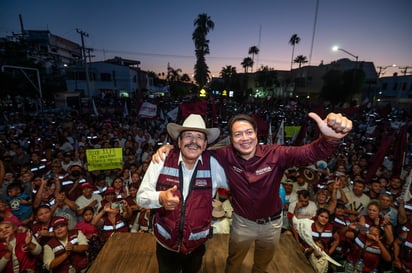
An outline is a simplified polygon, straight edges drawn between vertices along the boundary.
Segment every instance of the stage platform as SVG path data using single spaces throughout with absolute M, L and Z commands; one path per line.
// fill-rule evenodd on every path
M 89 269 L 87 273 L 156 273 L 158 270 L 155 252 L 155 239 L 151 233 L 115 233 L 107 242 Z M 293 236 L 282 234 L 279 245 L 267 273 L 314 273 L 313 269 L 306 258 L 296 244 Z M 225 266 L 228 248 L 228 234 L 216 234 L 207 243 L 202 269 L 200 272 L 205 273 L 223 273 Z M 250 273 L 252 267 L 253 259 L 252 248 L 244 261 L 244 265 L 240 273 Z

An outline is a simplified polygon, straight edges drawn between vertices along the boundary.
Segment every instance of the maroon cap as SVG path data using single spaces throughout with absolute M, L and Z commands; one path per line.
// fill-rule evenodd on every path
M 115 188 L 113 187 L 107 187 L 107 188 L 104 193 L 105 194 L 115 193 Z
M 94 186 L 89 182 L 85 182 L 87 183 L 83 183 L 81 187 L 83 188 L 81 189 L 90 188 L 94 188 Z
M 52 221 L 51 226 L 54 228 L 61 225 L 68 225 L 68 220 L 66 218 L 62 217 L 55 217 Z

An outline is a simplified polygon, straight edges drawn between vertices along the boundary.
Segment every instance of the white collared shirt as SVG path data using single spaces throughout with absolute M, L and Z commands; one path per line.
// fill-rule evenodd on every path
M 164 160 L 159 163 L 151 162 L 146 172 L 139 189 L 136 198 L 137 204 L 145 208 L 160 208 L 159 197 L 160 192 L 156 190 L 157 181 L 161 171 L 164 166 Z M 219 164 L 215 158 L 210 157 L 211 174 L 212 184 L 212 199 L 216 192 L 217 188 L 223 188 L 228 189 L 228 186 L 226 176 L 223 167 Z M 182 159 L 181 152 L 179 155 L 179 163 L 182 162 L 183 180 L 183 198 L 186 199 L 189 191 L 189 187 L 194 168 L 190 170 L 187 169 Z M 202 160 L 201 155 L 196 161 Z

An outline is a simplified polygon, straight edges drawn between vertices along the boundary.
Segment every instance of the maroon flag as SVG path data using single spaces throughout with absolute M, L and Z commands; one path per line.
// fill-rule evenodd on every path
M 180 104 L 180 108 L 181 118 L 184 119 L 189 115 L 192 114 L 198 114 L 205 117 L 207 109 L 207 105 L 206 101 L 190 101 L 192 102 L 188 102 Z
M 369 162 L 368 170 L 366 175 L 365 180 L 368 184 L 372 178 L 376 176 L 376 173 L 380 166 L 382 165 L 384 158 L 388 151 L 394 139 L 394 134 L 393 132 L 389 138 L 386 134 L 387 132 L 385 129 L 382 134 L 381 142 L 380 143 L 379 148 L 375 154 L 371 156 L 371 157 L 368 162 Z
M 294 146 L 300 146 L 304 144 L 304 140 L 306 135 L 308 123 L 308 118 L 305 118 L 302 123 L 301 128 L 294 142 L 293 143 Z
M 268 135 L 269 127 L 269 122 L 265 121 L 264 119 L 259 116 L 255 114 L 253 114 L 252 117 L 256 122 L 257 124 L 258 133 L 257 131 L 259 137 L 264 137 Z
M 213 125 L 217 125 L 219 123 L 217 117 L 216 101 L 212 96 L 211 101 L 212 99 L 211 103 L 212 113 L 212 119 Z
M 401 129 L 399 133 L 399 138 L 398 136 L 397 142 L 394 148 L 394 157 L 393 161 L 392 174 L 398 176 L 400 176 L 402 171 L 405 155 L 407 147 L 407 138 L 408 120 L 403 127 Z

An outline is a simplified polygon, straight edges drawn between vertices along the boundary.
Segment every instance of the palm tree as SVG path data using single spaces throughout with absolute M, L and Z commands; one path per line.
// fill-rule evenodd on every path
M 251 54 L 252 56 L 252 60 L 254 64 L 254 56 L 258 54 L 259 52 L 259 48 L 257 46 L 253 46 L 249 48 L 248 54 Z M 252 65 L 251 71 L 253 72 L 253 67 Z
M 226 67 L 222 67 L 222 70 L 220 72 L 220 77 L 224 79 L 224 80 L 232 78 L 233 76 L 237 74 L 236 67 L 232 67 L 231 65 L 227 65 Z
M 248 57 L 247 57 L 245 58 L 244 58 L 241 64 L 244 69 L 245 69 L 245 73 L 249 72 L 248 71 L 248 68 L 251 67 L 253 67 L 254 62 L 253 62 L 252 58 Z
M 194 77 L 198 85 L 202 88 L 207 82 L 210 78 L 210 72 L 205 60 L 205 55 L 209 54 L 209 40 L 205 39 L 209 31 L 214 29 L 214 23 L 209 16 L 205 13 L 198 15 L 194 22 L 195 29 L 192 35 L 192 39 L 195 45 L 195 54 L 197 59 L 196 63 L 194 67 Z
M 293 61 L 294 57 L 294 53 L 295 45 L 299 43 L 301 39 L 300 38 L 297 34 L 293 34 L 290 39 L 289 42 L 290 46 L 291 44 L 293 48 L 292 50 L 291 65 L 291 71 L 292 69 Z
M 167 69 L 168 69 L 166 78 L 169 83 L 180 81 L 181 75 L 180 77 L 180 73 L 182 72 L 182 69 L 179 68 L 177 69 L 172 68 L 174 67 L 168 66 Z
M 220 77 L 223 79 L 224 83 L 224 88 L 234 88 L 234 86 L 235 78 L 237 74 L 236 67 L 230 66 L 232 65 L 227 65 L 226 67 L 222 67 L 222 69 L 220 72 Z
M 294 63 L 298 63 L 299 64 L 299 68 L 301 68 L 301 65 L 305 63 L 308 63 L 308 61 L 307 57 L 302 55 L 298 55 L 294 60 Z

